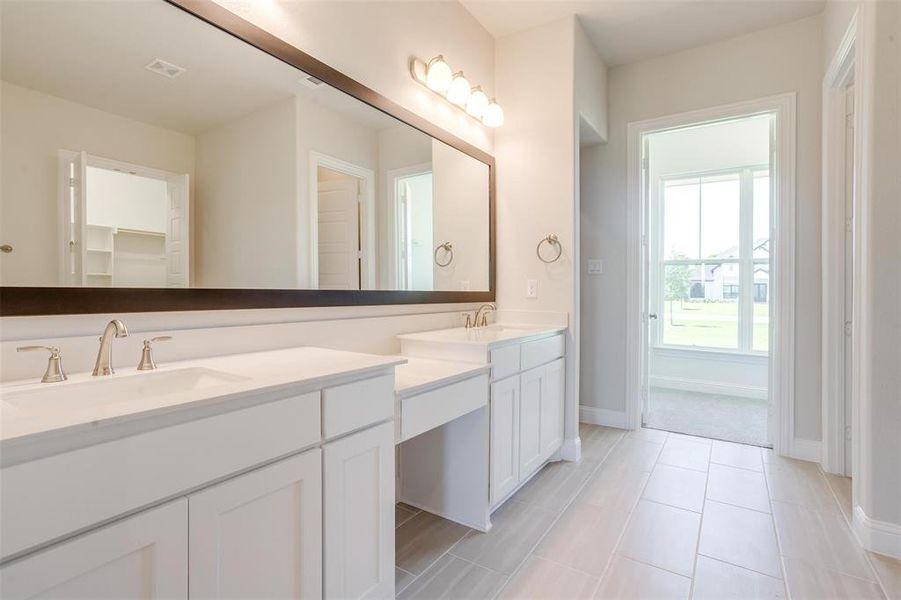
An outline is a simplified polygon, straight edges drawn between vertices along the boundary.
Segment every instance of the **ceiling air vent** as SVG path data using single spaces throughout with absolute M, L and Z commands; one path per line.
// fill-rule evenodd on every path
M 168 78 L 173 79 L 183 74 L 186 70 L 185 68 L 157 58 L 144 67 L 148 70 L 152 72 Z

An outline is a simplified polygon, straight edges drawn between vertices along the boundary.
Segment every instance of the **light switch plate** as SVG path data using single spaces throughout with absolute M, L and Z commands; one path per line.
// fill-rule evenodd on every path
M 592 275 L 596 275 L 603 274 L 604 268 L 604 264 L 602 259 L 588 259 L 588 274 Z
M 538 281 L 534 279 L 528 279 L 526 287 L 526 298 L 538 298 Z

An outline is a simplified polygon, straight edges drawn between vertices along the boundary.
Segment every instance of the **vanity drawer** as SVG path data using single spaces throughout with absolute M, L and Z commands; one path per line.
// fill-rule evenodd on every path
M 0 469 L 0 556 L 6 557 L 168 498 L 320 442 L 320 392 L 313 392 L 194 420 Z
M 490 350 L 490 362 L 492 365 L 492 380 L 499 380 L 511 375 L 518 373 L 520 370 L 520 344 L 513 344 Z
M 394 377 L 392 373 L 325 389 L 322 393 L 322 411 L 323 437 L 328 439 L 393 417 L 395 396 L 394 389 Z
M 401 399 L 400 435 L 398 441 L 404 441 L 444 424 L 472 411 L 487 405 L 489 385 L 486 373 L 432 390 Z
M 556 335 L 551 337 L 541 339 L 529 342 L 523 343 L 521 349 L 521 369 L 524 371 L 551 361 L 564 355 L 565 349 L 564 335 Z

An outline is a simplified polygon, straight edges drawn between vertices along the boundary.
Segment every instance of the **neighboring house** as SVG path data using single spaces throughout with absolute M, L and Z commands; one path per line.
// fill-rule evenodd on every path
M 689 299 L 726 300 L 737 300 L 739 293 L 739 264 L 737 262 L 697 266 L 690 278 Z M 769 283 L 769 263 L 755 263 L 754 268 L 754 292 L 753 297 L 755 303 L 764 303 L 768 301 Z M 755 242 L 753 254 L 755 258 L 764 258 L 769 256 L 769 239 L 760 239 Z M 738 249 L 736 245 L 710 258 L 717 259 L 738 259 Z M 702 271 L 704 275 L 703 280 L 700 275 Z

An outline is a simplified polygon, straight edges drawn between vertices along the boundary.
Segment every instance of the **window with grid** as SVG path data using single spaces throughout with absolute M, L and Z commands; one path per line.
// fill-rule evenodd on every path
M 768 350 L 769 312 L 769 281 L 770 179 L 768 167 L 749 167 L 721 172 L 687 175 L 661 179 L 659 242 L 658 308 L 657 345 L 714 349 L 765 354 Z

